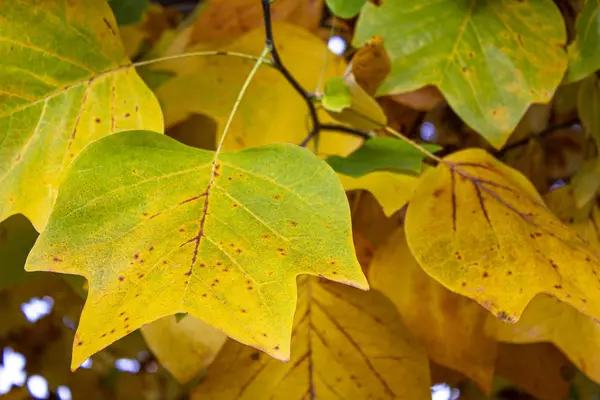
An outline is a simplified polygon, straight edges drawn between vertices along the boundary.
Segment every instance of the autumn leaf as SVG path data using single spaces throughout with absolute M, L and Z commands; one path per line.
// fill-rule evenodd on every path
M 178 73 L 156 91 L 163 107 L 167 127 L 184 120 L 192 113 L 204 114 L 217 121 L 217 131 L 222 132 L 245 76 L 252 67 L 252 60 L 224 56 L 220 57 L 203 57 L 171 62 L 161 66 L 160 70 Z M 248 101 L 242 102 L 224 143 L 224 150 L 237 150 L 277 142 L 301 143 L 310 131 L 308 112 L 305 102 L 275 69 L 262 68 L 253 80 L 246 94 Z M 280 23 L 274 25 L 274 34 L 277 38 L 278 51 L 283 61 L 300 84 L 309 90 L 316 88 L 323 69 L 323 58 L 327 50 L 326 46 L 318 37 L 293 25 Z M 363 139 L 334 132 L 320 134 L 318 152 L 325 155 L 335 154 L 346 155 L 362 143 Z M 228 45 L 217 49 L 259 55 L 264 45 L 264 30 L 256 29 Z M 324 79 L 343 75 L 346 65 L 340 58 L 330 55 L 324 74 Z M 319 113 L 323 123 L 334 122 L 324 111 Z M 219 93 L 219 96 L 210 96 L 206 93 Z M 199 89 L 190 91 L 191 86 Z
M 181 384 L 186 383 L 197 377 L 201 372 L 211 364 L 228 337 L 225 334 L 198 319 L 188 316 L 179 321 L 176 320 L 176 316 L 171 315 L 160 319 L 150 324 L 142 326 L 141 332 L 149 347 L 160 362 Z
M 368 278 L 372 288 L 383 293 L 394 303 L 407 327 L 425 348 L 429 356 L 434 362 L 462 373 L 477 383 L 482 390 L 489 391 L 494 373 L 496 358 L 496 343 L 494 337 L 486 333 L 485 326 L 488 314 L 486 310 L 470 299 L 451 292 L 425 273 L 411 254 L 407 244 L 403 228 L 399 228 L 377 249 L 369 270 Z
M 133 69 L 123 50 L 114 18 L 106 2 L 99 0 L 90 0 L 75 2 L 37 2 L 26 0 L 2 6 L 2 27 L 0 39 L 0 138 L 0 221 L 14 214 L 23 213 L 39 232 L 43 228 L 54 203 L 62 174 L 76 154 L 90 142 L 115 132 L 134 129 L 144 129 L 162 132 L 162 118 L 158 102 Z
M 600 290 L 597 252 L 590 247 L 586 241 L 560 222 L 545 205 L 531 184 L 521 174 L 501 163 L 481 149 L 467 149 L 446 157 L 443 163 L 425 174 L 410 203 L 406 219 L 407 239 L 411 250 L 425 272 L 451 290 L 475 300 L 502 320 L 516 322 L 531 299 L 539 293 L 547 293 L 595 318 L 600 318 Z
M 581 313 L 572 307 L 547 295 L 538 295 L 529 304 L 518 323 L 514 324 L 503 323 L 493 318 L 489 318 L 487 324 L 487 331 L 502 342 L 519 343 L 552 342 L 565 353 L 565 354 L 579 369 L 596 382 L 600 382 L 600 363 L 596 355 L 600 350 L 600 325 L 593 319 Z M 597 208 L 579 210 L 575 205 L 572 186 L 566 186 L 549 193 L 544 197 L 549 207 L 562 220 L 567 223 L 585 239 L 599 249 L 598 234 L 595 224 L 590 218 L 598 218 Z
M 184 312 L 203 320 L 235 339 L 264 351 L 278 359 L 289 359 L 289 341 L 296 300 L 296 275 L 313 274 L 366 289 L 367 284 L 353 251 L 350 227 L 350 215 L 344 191 L 332 170 L 308 150 L 292 145 L 279 144 L 233 153 L 215 153 L 185 146 L 172 139 L 152 132 L 133 131 L 109 136 L 87 147 L 67 174 L 48 225 L 37 241 L 28 259 L 26 269 L 51 271 L 85 276 L 89 283 L 89 294 L 75 338 L 72 367 L 76 368 L 91 355 L 143 325 L 165 316 Z
M 597 1 L 589 0 L 584 0 L 583 8 L 577 18 L 575 27 L 576 33 L 575 39 L 568 47 L 569 65 L 567 76 L 568 81 L 573 82 L 584 78 L 600 68 L 600 55 L 599 57 L 600 46 L 597 33 L 600 28 L 598 17 L 600 9 Z
M 193 395 L 193 399 L 242 399 L 275 398 L 364 399 L 368 398 L 391 399 L 425 399 L 430 397 L 428 361 L 424 352 L 404 326 L 400 317 L 388 299 L 376 292 L 365 292 L 314 278 L 307 277 L 299 279 L 299 293 L 298 306 L 292 337 L 292 358 L 288 364 L 266 357 L 253 349 L 232 341 L 228 342 Z
M 425 0 L 411 6 L 399 1 L 384 1 L 378 6 L 367 2 L 359 17 L 353 42 L 358 46 L 374 35 L 382 36 L 392 62 L 392 71 L 377 93 L 383 95 L 409 92 L 427 85 L 436 85 L 455 112 L 471 127 L 481 134 L 496 148 L 502 147 L 530 104 L 537 102 L 549 102 L 566 69 L 567 58 L 563 48 L 566 41 L 563 18 L 552 0 L 531 0 L 516 2 L 508 0 L 475 2 L 466 0 Z
M 355 178 L 344 175 L 339 175 L 340 180 L 346 191 L 357 190 L 361 189 L 369 191 L 377 200 L 383 209 L 386 216 L 390 216 L 403 207 L 409 202 L 419 182 L 418 178 L 413 176 L 383 171 L 377 171 Z

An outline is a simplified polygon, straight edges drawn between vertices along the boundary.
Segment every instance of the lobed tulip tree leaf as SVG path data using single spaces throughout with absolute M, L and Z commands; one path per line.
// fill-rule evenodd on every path
M 26 269 L 51 271 L 81 275 L 89 281 L 89 293 L 75 338 L 72 367 L 76 368 L 91 355 L 145 324 L 168 315 L 185 312 L 210 324 L 235 339 L 264 351 L 278 359 L 287 360 L 290 355 L 290 337 L 296 301 L 296 275 L 312 274 L 365 289 L 369 286 L 353 251 L 349 208 L 343 188 L 329 166 L 308 150 L 291 144 L 269 145 L 237 152 L 219 153 L 188 147 L 166 136 L 147 131 L 131 131 L 108 136 L 87 147 L 68 171 L 48 223 L 29 256 Z
M 570 82 L 581 80 L 594 72 L 600 68 L 600 36 L 598 32 L 600 28 L 600 22 L 599 18 L 600 6 L 597 1 L 591 0 L 584 0 L 583 8 L 577 18 L 575 25 L 575 39 L 570 45 L 568 49 L 569 63 L 567 78 Z
M 422 162 L 425 156 L 422 152 L 418 150 L 413 146 L 404 141 L 389 137 L 378 137 L 366 141 L 361 147 L 354 151 L 346 157 L 335 156 L 331 156 L 326 160 L 334 170 L 339 173 L 357 178 L 372 172 L 379 170 L 389 170 L 414 174 L 420 174 L 422 167 Z M 434 145 L 424 144 L 423 147 L 432 152 L 438 151 L 441 147 Z
M 289 363 L 282 363 L 264 356 L 255 350 L 232 341 L 227 342 L 193 395 L 192 399 L 245 400 L 272 398 L 307 399 L 425 399 L 430 397 L 428 360 L 426 354 L 403 324 L 400 316 L 388 299 L 376 291 L 366 292 L 311 277 L 303 277 L 299 283 L 298 307 L 292 338 L 292 358 Z
M 567 57 L 563 48 L 566 42 L 564 22 L 559 10 L 552 0 L 526 0 L 522 1 L 504 0 L 425 0 L 417 2 L 397 1 L 383 1 L 379 6 L 368 2 L 362 9 L 355 32 L 354 45 L 359 46 L 374 35 L 382 36 L 392 62 L 392 70 L 379 90 L 378 94 L 395 94 L 409 92 L 427 85 L 437 85 L 456 114 L 497 148 L 502 147 L 531 103 L 549 101 L 563 77 L 567 64 Z
M 118 131 L 140 129 L 162 131 L 162 116 L 158 102 L 134 70 L 124 52 L 114 18 L 108 5 L 103 0 L 89 0 L 62 2 L 24 0 L 3 4 L 0 20 L 0 188 L 0 221 L 14 214 L 23 213 L 39 232 L 43 228 L 55 200 L 61 175 L 78 152 L 90 142 Z
M 483 150 L 469 149 L 447 156 L 443 163 L 425 173 L 409 205 L 406 218 L 407 239 L 411 250 L 424 271 L 451 290 L 475 300 L 502 320 L 516 322 L 531 299 L 540 293 L 547 293 L 592 317 L 600 320 L 600 262 L 597 252 L 582 237 L 561 222 L 546 206 L 530 182 L 518 172 L 498 161 Z

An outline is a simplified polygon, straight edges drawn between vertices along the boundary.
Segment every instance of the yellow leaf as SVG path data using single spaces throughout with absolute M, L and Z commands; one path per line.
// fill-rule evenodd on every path
M 372 193 L 381 205 L 386 216 L 390 216 L 408 203 L 419 181 L 417 177 L 383 171 L 376 171 L 357 178 L 351 177 L 346 175 L 338 174 L 344 188 L 347 191 L 362 189 L 366 190 Z
M 549 343 L 538 343 L 523 345 L 500 343 L 498 347 L 498 357 L 496 365 L 496 373 L 510 381 L 538 399 L 549 400 L 565 400 L 569 391 L 569 371 L 573 369 L 572 365 L 561 352 Z
M 515 324 L 508 324 L 498 321 L 494 318 L 489 318 L 487 328 L 489 333 L 496 336 L 498 340 L 514 343 L 553 342 L 582 371 L 596 382 L 600 382 L 600 361 L 597 356 L 600 351 L 600 325 L 593 319 L 579 312 L 572 307 L 546 295 L 537 295 L 527 307 L 519 322 Z M 594 206 L 581 210 L 576 207 L 572 186 L 565 186 L 549 193 L 544 197 L 549 207 L 562 220 L 567 223 L 594 246 L 600 249 L 595 222 L 591 218 L 598 219 L 598 206 Z
M 430 398 L 428 361 L 426 355 L 402 323 L 400 317 L 388 299 L 376 292 L 364 292 L 314 278 L 299 278 L 299 296 L 292 341 L 292 359 L 286 364 L 265 356 L 253 349 L 232 341 L 228 341 L 194 394 L 193 399 L 264 399 L 268 398 L 287 399 L 403 399 L 410 400 Z
M 162 67 L 179 74 L 156 90 L 163 107 L 167 127 L 182 120 L 192 113 L 204 114 L 217 120 L 217 131 L 222 132 L 229 113 L 246 76 L 254 63 L 250 60 L 225 56 L 221 57 L 197 57 L 171 62 Z M 308 135 L 310 121 L 305 103 L 278 71 L 267 68 L 261 68 L 252 82 L 233 122 L 224 144 L 224 150 L 236 150 L 276 142 L 300 143 Z M 281 58 L 298 81 L 308 90 L 314 90 L 321 76 L 326 45 L 314 35 L 293 25 L 275 24 L 274 29 Z M 333 132 L 325 132 L 319 139 L 318 153 L 347 155 L 363 142 L 360 138 Z M 259 54 L 264 46 L 264 30 L 257 29 L 221 49 L 242 52 L 249 54 Z M 343 74 L 345 67 L 343 60 L 330 56 L 323 79 Z M 320 114 L 323 122 L 334 121 L 323 110 Z
M 393 301 L 407 326 L 424 346 L 432 360 L 446 367 L 459 371 L 476 382 L 485 391 L 489 390 L 493 378 L 496 353 L 496 341 L 485 333 L 485 323 L 488 315 L 487 311 L 470 299 L 451 292 L 422 271 L 408 248 L 403 227 L 396 230 L 381 247 L 377 249 L 369 270 L 369 281 L 373 289 L 379 290 Z
M 597 253 L 581 237 L 560 222 L 545 205 L 529 181 L 516 171 L 499 162 L 483 150 L 469 149 L 452 154 L 444 159 L 445 163 L 426 173 L 415 193 L 407 212 L 406 229 L 409 246 L 422 268 L 430 275 L 452 291 L 474 299 L 501 319 L 516 322 L 532 298 L 539 293 L 547 293 L 600 320 L 600 290 Z
M 141 328 L 142 333 L 149 347 L 160 362 L 180 383 L 184 384 L 198 376 L 200 372 L 211 364 L 228 337 L 225 334 L 204 322 L 189 315 L 180 321 L 176 321 L 176 317 L 172 315 L 158 320 Z

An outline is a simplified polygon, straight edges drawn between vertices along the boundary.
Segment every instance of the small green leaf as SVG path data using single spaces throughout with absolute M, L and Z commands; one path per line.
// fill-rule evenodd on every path
M 116 20 L 119 25 L 134 25 L 140 22 L 145 12 L 150 4 L 148 0 L 108 0 L 109 4 L 111 7 L 115 16 Z
M 389 137 L 379 137 L 368 140 L 359 148 L 346 157 L 332 156 L 326 160 L 335 171 L 342 174 L 354 177 L 359 177 L 377 170 L 388 170 L 418 174 L 421 172 L 422 162 L 425 156 L 424 154 L 407 143 L 403 141 Z M 426 144 L 422 146 L 432 152 L 439 151 L 441 147 L 434 145 L 428 145 Z
M 368 0 L 326 0 L 327 5 L 334 15 L 338 17 L 347 19 L 352 18 L 358 14 L 366 2 Z
M 329 111 L 338 112 L 350 107 L 352 102 L 350 88 L 345 83 L 343 77 L 333 77 L 326 81 L 324 93 L 322 99 L 322 104 L 325 109 Z
M 358 20 L 353 41 L 357 47 L 375 35 L 382 36 L 392 62 L 392 71 L 379 89 L 379 95 L 405 93 L 430 85 L 436 85 L 455 112 L 471 127 L 482 135 L 496 148 L 502 147 L 531 104 L 549 102 L 562 79 L 567 65 L 567 58 L 564 48 L 566 41 L 564 21 L 558 8 L 552 0 L 421 0 L 417 2 L 395 1 L 388 0 L 377 6 L 369 2 L 364 6 Z
M 568 48 L 569 60 L 569 66 L 567 76 L 567 80 L 571 82 L 580 80 L 591 74 L 600 68 L 600 34 L 600 22 L 599 17 L 600 6 L 597 1 L 591 0 L 585 0 L 582 10 L 578 16 L 575 25 L 576 35 L 575 39 Z
M 77 331 L 71 367 L 76 368 L 93 354 L 144 325 L 170 314 L 187 313 L 208 323 L 235 339 L 284 360 L 289 357 L 291 329 L 296 302 L 296 276 L 310 274 L 367 289 L 368 285 L 353 250 L 349 208 L 344 190 L 333 170 L 308 150 L 292 144 L 276 144 L 234 152 L 220 153 L 189 147 L 161 134 L 145 131 L 129 131 L 108 136 L 86 147 L 67 172 L 47 226 L 37 241 L 27 261 L 27 271 L 40 270 L 82 275 L 89 281 L 89 294 Z

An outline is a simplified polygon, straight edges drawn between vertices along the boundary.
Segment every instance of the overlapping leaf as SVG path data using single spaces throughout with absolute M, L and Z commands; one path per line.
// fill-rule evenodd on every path
M 267 398 L 290 399 L 425 399 L 430 397 L 428 362 L 425 353 L 405 327 L 393 305 L 382 295 L 374 291 L 367 293 L 307 276 L 299 281 L 299 298 L 292 339 L 292 358 L 288 364 L 264 356 L 253 349 L 231 341 L 226 344 L 205 378 L 195 392 L 193 399 L 262 399 Z
M 409 246 L 422 268 L 431 276 L 451 290 L 475 300 L 501 319 L 516 322 L 532 298 L 540 293 L 547 293 L 595 318 L 600 318 L 600 262 L 597 254 L 584 239 L 560 222 L 545 205 L 531 184 L 519 173 L 504 165 L 482 150 L 468 149 L 446 157 L 444 163 L 426 173 L 415 193 L 407 212 L 406 229 Z
M 410 252 L 406 240 L 403 227 L 395 231 L 382 246 L 377 249 L 369 270 L 369 281 L 373 288 L 380 291 L 392 300 L 407 326 L 424 346 L 430 358 L 437 363 L 463 373 L 478 384 L 486 392 L 491 386 L 496 358 L 496 343 L 494 337 L 485 333 L 485 325 L 488 315 L 487 311 L 470 299 L 451 292 L 423 272 Z
M 383 171 L 377 171 L 355 178 L 344 175 L 339 175 L 340 180 L 347 191 L 362 189 L 371 192 L 375 197 L 382 207 L 386 216 L 390 216 L 406 205 L 412 196 L 419 182 L 418 178 L 413 176 Z
M 30 220 L 38 231 L 43 228 L 55 199 L 61 174 L 80 150 L 92 141 L 115 132 L 131 129 L 145 129 L 163 132 L 161 112 L 157 101 L 129 64 L 118 35 L 115 21 L 107 4 L 101 0 L 89 0 L 74 2 L 36 2 L 28 0 L 3 5 L 0 26 L 0 185 L 0 221 L 13 214 L 22 213 Z
M 225 342 L 227 338 L 225 334 L 202 321 L 193 317 L 187 316 L 178 322 L 176 316 L 168 316 L 149 324 L 145 325 L 141 328 L 141 332 L 149 347 L 160 362 L 181 384 L 186 383 L 197 377 L 204 369 L 210 365 Z
M 74 345 L 73 367 L 79 366 L 87 357 L 143 325 L 167 315 L 186 312 L 205 321 L 240 341 L 265 351 L 279 359 L 289 358 L 289 341 L 296 300 L 296 275 L 312 274 L 364 288 L 368 287 L 353 250 L 350 228 L 350 215 L 344 191 L 332 170 L 310 152 L 294 145 L 274 145 L 216 156 L 213 152 L 187 147 L 170 138 L 150 132 L 132 131 L 109 136 L 88 147 L 69 171 L 48 225 L 36 243 L 28 259 L 27 269 L 52 271 L 82 275 L 88 279 L 90 289 Z
M 563 18 L 552 0 L 528 0 L 524 1 L 500 0 L 475 1 L 467 0 L 428 0 L 412 3 L 401 1 L 384 1 L 379 5 L 367 3 L 360 14 L 353 43 L 358 46 L 374 35 L 381 35 L 392 60 L 392 71 L 380 89 L 379 94 L 393 94 L 411 91 L 430 84 L 438 86 L 449 104 L 466 123 L 481 134 L 495 147 L 502 147 L 530 104 L 536 102 L 548 102 L 563 76 L 567 63 L 567 57 L 563 49 L 566 39 Z

